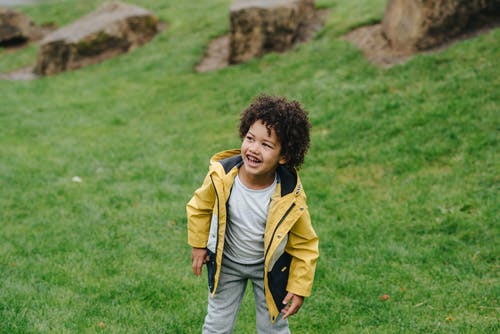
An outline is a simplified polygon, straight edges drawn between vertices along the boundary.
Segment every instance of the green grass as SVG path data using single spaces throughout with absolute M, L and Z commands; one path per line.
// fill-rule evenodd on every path
M 186 232 L 185 204 L 202 180 L 211 155 L 217 151 L 240 146 L 236 128 L 240 111 L 259 93 L 279 94 L 301 101 L 309 111 L 313 125 L 312 146 L 301 173 L 314 225 L 320 237 L 320 256 L 313 294 L 290 322 L 294 333 L 495 333 L 499 331 L 499 172 L 500 30 L 455 44 L 439 53 L 421 55 L 388 70 L 369 65 L 358 50 L 339 37 L 349 29 L 381 18 L 386 1 L 317 1 L 318 6 L 332 8 L 326 26 L 314 40 L 286 54 L 276 54 L 218 71 L 199 74 L 192 72 L 210 39 L 228 31 L 228 1 L 138 1 L 133 2 L 154 11 L 169 27 L 148 44 L 132 53 L 76 71 L 32 81 L 0 81 L 0 333 L 199 333 L 206 307 L 206 281 L 192 276 Z M 101 1 L 49 1 L 21 8 L 37 22 L 63 25 L 94 9 Z M 9 72 L 35 63 L 37 46 L 15 51 L 0 50 L 0 72 Z M 248 295 L 240 312 L 236 333 L 255 333 L 252 297 Z M 385 301 L 378 299 L 384 293 L 391 297 Z M 79 175 L 81 183 L 71 181 Z

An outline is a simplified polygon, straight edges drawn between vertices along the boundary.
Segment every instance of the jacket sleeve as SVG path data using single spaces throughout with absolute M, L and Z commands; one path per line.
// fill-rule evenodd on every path
M 287 291 L 297 295 L 306 297 L 310 296 L 314 279 L 316 265 L 319 255 L 318 242 L 318 238 L 312 226 L 309 214 L 306 208 L 305 211 L 290 231 L 287 245 L 285 249 L 292 257 L 289 277 L 287 287 Z
M 195 191 L 193 196 L 187 204 L 186 208 L 187 214 L 188 242 L 192 247 L 203 248 L 207 246 L 211 219 L 215 198 L 215 194 L 209 173 L 208 173 L 199 189 Z

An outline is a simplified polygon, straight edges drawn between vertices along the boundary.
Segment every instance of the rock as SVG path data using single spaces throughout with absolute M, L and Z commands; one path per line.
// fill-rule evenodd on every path
M 21 44 L 37 37 L 37 27 L 29 17 L 23 13 L 6 8 L 0 7 L 0 44 L 1 46 Z
M 423 50 L 431 48 L 442 43 L 461 32 L 467 25 L 472 17 L 484 11 L 493 11 L 498 13 L 500 0 L 388 0 L 384 15 L 382 22 L 382 29 L 383 33 L 393 48 L 397 50 L 411 52 L 418 50 Z
M 52 75 L 63 71 L 76 69 L 88 65 L 97 63 L 114 56 L 122 54 L 151 40 L 158 31 L 158 19 L 150 12 L 137 6 L 116 2 L 106 3 L 95 11 L 79 19 L 71 24 L 49 34 L 40 42 L 40 48 L 34 73 L 41 75 Z
M 314 5 L 314 0 L 235 0 L 230 7 L 230 40 L 229 63 L 233 64 L 243 62 L 255 57 L 259 57 L 268 52 L 282 52 L 292 47 L 300 38 L 301 34 L 301 30 L 315 14 Z

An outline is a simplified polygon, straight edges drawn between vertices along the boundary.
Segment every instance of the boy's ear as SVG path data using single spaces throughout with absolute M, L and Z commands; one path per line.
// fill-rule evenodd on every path
M 285 157 L 286 156 L 281 156 L 278 162 L 281 166 L 282 165 L 286 164 L 287 160 Z

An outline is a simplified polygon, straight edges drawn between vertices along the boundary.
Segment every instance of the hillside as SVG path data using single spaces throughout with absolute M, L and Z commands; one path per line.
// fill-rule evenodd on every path
M 294 333 L 494 333 L 499 331 L 499 174 L 500 28 L 435 53 L 417 55 L 407 62 L 387 69 L 371 65 L 355 47 L 341 37 L 353 28 L 381 20 L 385 0 L 317 1 L 318 6 L 331 10 L 325 26 L 313 40 L 285 54 L 273 54 L 214 72 L 194 73 L 209 41 L 228 32 L 228 0 L 178 1 L 137 0 L 132 2 L 155 12 L 168 27 L 145 46 L 125 55 L 76 71 L 30 81 L 0 81 L 0 333 L 198 333 L 206 310 L 205 273 L 200 280 L 192 275 L 186 229 L 185 204 L 204 177 L 209 157 L 217 151 L 240 146 L 236 128 L 240 111 L 261 91 L 299 100 L 309 112 L 312 123 L 312 145 L 301 173 L 314 226 L 320 238 L 320 256 L 313 294 L 289 323 Z M 47 1 L 21 8 L 38 23 L 61 26 L 95 9 L 102 1 Z M 15 50 L 0 49 L 0 74 L 34 64 L 37 45 Z M 237 333 L 254 333 L 253 299 L 247 296 L 237 323 Z

